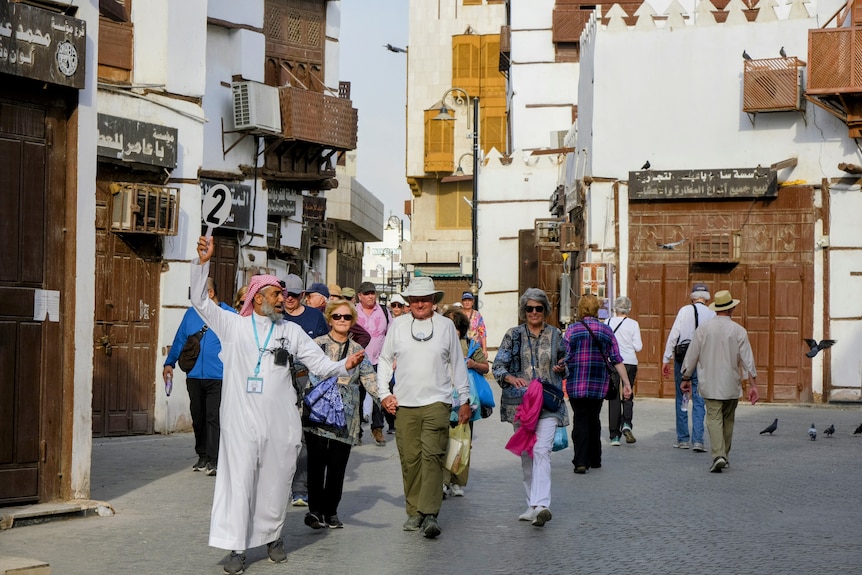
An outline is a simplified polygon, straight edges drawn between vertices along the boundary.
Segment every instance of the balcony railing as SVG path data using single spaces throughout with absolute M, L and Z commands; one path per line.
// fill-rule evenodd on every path
M 358 114 L 351 101 L 347 99 L 334 97 L 294 87 L 287 86 L 279 89 L 283 134 L 285 140 L 316 143 L 335 150 L 352 150 L 356 148 L 357 138 L 357 122 Z
M 862 93 L 862 27 L 813 29 L 809 30 L 808 76 L 807 95 L 825 95 L 845 93 Z

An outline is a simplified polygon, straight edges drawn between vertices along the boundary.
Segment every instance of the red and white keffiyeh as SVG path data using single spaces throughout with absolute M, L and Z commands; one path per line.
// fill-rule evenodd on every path
M 252 314 L 253 308 L 253 298 L 257 292 L 266 287 L 273 286 L 283 288 L 283 282 L 277 276 L 266 274 L 255 275 L 251 278 L 247 292 L 245 296 L 245 301 L 240 311 L 240 316 L 248 316 Z

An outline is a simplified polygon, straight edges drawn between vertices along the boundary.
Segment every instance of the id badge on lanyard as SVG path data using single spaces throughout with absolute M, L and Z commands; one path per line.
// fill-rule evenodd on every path
M 262 394 L 264 382 L 263 378 L 259 377 L 261 361 L 271 337 L 275 324 L 276 323 L 272 322 L 269 332 L 262 348 L 260 345 L 259 339 L 253 315 L 251 317 L 255 337 L 259 352 L 259 356 L 254 371 L 254 376 L 247 377 L 247 393 L 253 393 Z

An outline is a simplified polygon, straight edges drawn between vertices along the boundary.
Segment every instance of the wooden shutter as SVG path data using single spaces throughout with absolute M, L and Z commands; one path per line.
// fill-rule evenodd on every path
M 486 155 L 492 148 L 496 148 L 499 153 L 507 153 L 507 117 L 505 101 L 505 97 L 498 97 L 480 100 L 480 138 L 479 142 L 482 150 Z
M 480 82 L 480 89 L 479 94 L 482 99 L 495 96 L 506 96 L 506 77 L 499 71 L 500 53 L 500 34 L 490 34 L 481 36 L 481 48 L 480 53 L 481 59 Z
M 452 37 L 452 86 L 466 90 L 471 97 L 478 95 L 480 87 L 480 51 L 481 37 L 474 34 L 467 35 L 456 35 Z
M 424 111 L 425 134 L 424 157 L 424 168 L 426 172 L 454 172 L 454 120 L 435 120 L 439 113 L 439 108 Z
M 472 180 L 455 182 L 441 183 L 438 189 L 437 216 L 437 229 L 471 229 L 472 218 L 471 207 L 466 200 L 472 201 Z

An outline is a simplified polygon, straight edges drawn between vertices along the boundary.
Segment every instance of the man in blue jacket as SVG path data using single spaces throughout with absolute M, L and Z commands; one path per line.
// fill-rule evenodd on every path
M 204 470 L 207 476 L 215 476 L 217 471 L 219 444 L 219 414 L 223 373 L 223 365 L 220 358 L 221 344 L 216 334 L 206 328 L 200 338 L 200 353 L 194 366 L 187 374 L 186 382 L 190 403 L 190 409 L 195 439 L 195 450 L 199 457 L 193 467 L 194 471 Z M 176 334 L 163 368 L 163 377 L 166 382 L 169 377 L 173 378 L 173 372 L 187 339 L 204 329 L 205 324 L 194 308 L 190 307 L 186 312 Z M 221 308 L 237 313 L 231 306 L 218 301 L 215 283 L 212 278 L 207 278 L 207 296 Z

